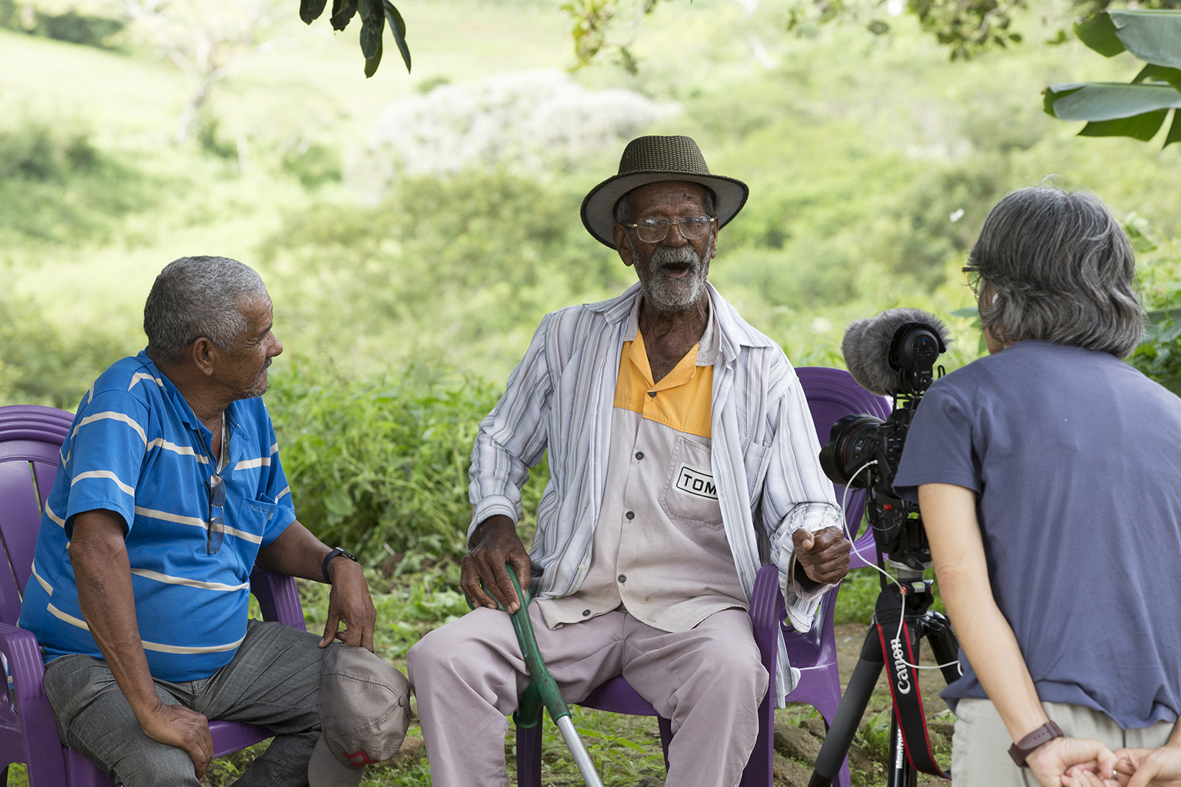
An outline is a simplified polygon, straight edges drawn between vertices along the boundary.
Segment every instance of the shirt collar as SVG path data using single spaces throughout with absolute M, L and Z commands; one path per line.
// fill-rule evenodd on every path
M 705 329 L 698 343 L 696 366 L 714 366 L 719 352 L 720 338 L 718 325 L 715 319 L 715 307 L 711 296 L 711 305 Z M 628 314 L 626 326 L 623 335 L 624 342 L 634 341 L 639 331 L 639 312 L 643 297 L 636 297 Z
M 145 351 L 141 350 L 136 357 L 144 366 L 153 378 L 161 382 L 163 390 L 184 423 L 201 435 L 205 441 L 204 445 L 208 446 L 213 434 L 199 419 L 181 392 L 169 378 L 161 372 Z M 231 413 L 236 408 L 237 402 L 231 402 L 227 407 L 224 414 L 224 423 L 227 435 L 233 432 L 237 427 L 237 420 Z M 232 458 L 232 454 L 228 450 L 226 455 Z

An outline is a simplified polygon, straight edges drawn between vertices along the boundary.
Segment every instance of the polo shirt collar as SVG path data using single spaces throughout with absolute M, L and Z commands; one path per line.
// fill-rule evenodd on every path
M 182 421 L 202 437 L 206 451 L 212 436 L 211 431 L 201 422 L 183 395 L 171 380 L 161 372 L 154 362 L 141 350 L 136 357 L 153 377 L 161 381 L 163 391 Z M 233 415 L 238 402 L 230 402 L 225 411 L 227 422 L 227 434 L 238 430 L 238 419 Z M 236 463 L 235 448 L 240 448 L 242 441 L 230 439 L 228 460 Z

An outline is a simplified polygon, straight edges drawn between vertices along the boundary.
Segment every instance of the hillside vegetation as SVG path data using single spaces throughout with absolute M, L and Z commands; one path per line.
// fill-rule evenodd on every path
M 409 77 L 393 62 L 366 82 L 351 34 L 334 38 L 326 24 L 277 30 L 275 52 L 253 55 L 205 101 L 193 138 L 177 144 L 173 131 L 195 84 L 133 35 L 101 49 L 0 29 L 0 404 L 37 402 L 72 409 L 95 376 L 112 361 L 142 349 L 142 303 L 159 268 L 180 255 L 217 254 L 239 258 L 262 272 L 275 302 L 275 329 L 287 350 L 274 364 L 269 398 L 301 520 L 329 542 L 357 550 L 375 571 L 387 655 L 397 657 L 426 630 L 466 609 L 454 583 L 467 520 L 467 457 L 477 420 L 490 408 L 543 313 L 569 304 L 612 297 L 635 276 L 582 229 L 577 210 L 588 189 L 615 171 L 625 134 L 687 134 L 697 138 L 713 171 L 748 181 L 752 199 L 722 235 L 710 280 L 799 365 L 843 365 L 838 346 L 847 322 L 896 306 L 923 307 L 946 320 L 956 340 L 943 365 L 955 369 L 982 352 L 973 318 L 953 314 L 973 305 L 959 269 L 987 211 L 1004 193 L 1047 178 L 1097 193 L 1126 225 L 1136 245 L 1146 299 L 1159 319 L 1135 363 L 1165 381 L 1181 369 L 1177 330 L 1167 318 L 1181 285 L 1180 145 L 1167 150 L 1126 140 L 1076 138 L 1078 128 L 1042 114 L 1040 90 L 1048 84 L 1079 79 L 1129 81 L 1137 67 L 1129 57 L 1102 61 L 1076 42 L 1042 44 L 1060 27 L 1057 7 L 1043 3 L 1018 19 L 1027 43 L 956 64 L 906 16 L 891 20 L 891 33 L 877 37 L 858 25 L 830 25 L 788 34 L 782 7 L 713 0 L 658 5 L 631 50 L 641 59 L 635 76 L 605 60 L 571 74 L 566 22 L 556 2 L 437 1 L 403 4 L 416 68 Z M 634 768 L 608 783 L 629 784 L 662 770 L 648 739 Z M 415 761 L 380 784 L 421 784 L 424 765 Z M 445 164 L 475 133 L 487 142 L 455 168 Z M 873 595 L 850 593 L 843 616 L 863 618 Z M 547 475 L 543 465 L 526 493 L 530 512 Z M 634 110 L 589 112 L 564 100 L 578 89 L 581 104 Z M 629 739 L 616 728 L 602 728 L 604 740 Z

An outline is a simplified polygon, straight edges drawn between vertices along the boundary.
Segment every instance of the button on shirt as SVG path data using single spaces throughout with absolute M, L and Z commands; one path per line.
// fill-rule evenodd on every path
M 199 421 L 180 392 L 143 352 L 115 363 L 95 383 L 78 408 L 41 521 L 30 580 L 22 603 L 20 627 L 36 634 L 46 662 L 63 655 L 81 653 L 103 658 L 80 612 L 76 581 L 67 551 L 76 514 L 97 509 L 111 510 L 123 518 L 139 632 L 152 676 L 175 682 L 206 678 L 232 659 L 246 632 L 250 574 L 260 547 L 271 543 L 296 519 L 270 419 L 261 397 L 235 401 L 224 411 L 229 439 L 224 445 L 225 537 L 218 552 L 206 554 L 210 508 L 209 480 L 215 470 L 210 451 L 212 433 Z
M 552 627 L 602 614 L 623 605 L 637 619 L 665 631 L 687 631 L 719 609 L 748 607 L 727 540 L 711 464 L 710 434 L 713 370 L 718 351 L 718 331 L 712 313 L 702 338 L 660 382 L 653 381 L 642 336 L 638 330 L 638 300 L 631 314 L 620 362 L 613 411 L 605 496 L 593 539 L 591 561 L 585 581 L 577 592 L 564 598 L 538 601 L 547 624 Z

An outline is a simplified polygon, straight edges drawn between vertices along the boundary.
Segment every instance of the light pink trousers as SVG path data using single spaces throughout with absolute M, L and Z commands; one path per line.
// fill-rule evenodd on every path
M 735 608 L 715 613 L 689 632 L 669 633 L 650 627 L 620 610 L 550 631 L 535 604 L 529 609 L 541 653 L 566 702 L 579 702 L 603 681 L 620 674 L 670 722 L 674 736 L 670 749 L 667 783 L 679 787 L 734 787 L 740 779 L 758 732 L 757 709 L 768 687 L 768 676 L 760 661 L 747 612 Z M 526 668 L 507 613 L 481 608 L 428 634 L 409 651 L 407 662 L 435 787 L 508 787 L 504 748 L 508 720 L 528 682 Z

